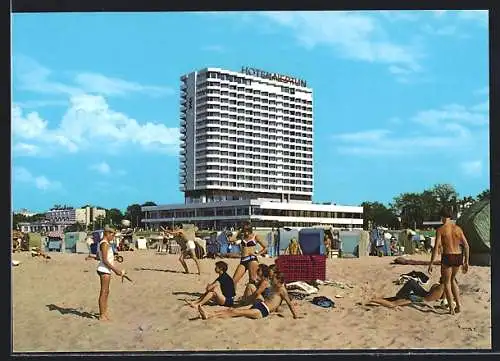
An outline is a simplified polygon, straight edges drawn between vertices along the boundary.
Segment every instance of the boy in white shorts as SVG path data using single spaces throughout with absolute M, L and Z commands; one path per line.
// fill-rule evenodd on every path
M 173 231 L 166 231 L 170 234 L 178 237 L 177 240 L 180 245 L 182 250 L 179 260 L 184 269 L 185 273 L 189 273 L 189 271 L 185 259 L 188 258 L 192 258 L 196 264 L 198 272 L 197 274 L 200 275 L 200 268 L 199 261 L 196 255 L 195 233 L 198 227 L 191 225 L 183 225 L 183 228 L 177 228 Z

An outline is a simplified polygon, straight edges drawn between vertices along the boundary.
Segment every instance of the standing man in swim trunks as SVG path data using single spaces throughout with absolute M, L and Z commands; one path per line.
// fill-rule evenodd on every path
M 284 285 L 284 275 L 278 272 L 274 274 L 273 281 L 273 286 L 271 294 L 263 300 L 259 300 L 250 308 L 231 308 L 227 310 L 216 312 L 210 315 L 206 312 L 202 306 L 198 306 L 198 310 L 202 319 L 205 320 L 209 318 L 221 318 L 244 317 L 252 319 L 259 319 L 267 317 L 272 312 L 276 311 L 283 300 L 286 302 L 292 314 L 294 319 L 300 318 L 294 308 Z
M 189 271 L 185 259 L 189 257 L 193 259 L 196 264 L 198 273 L 196 274 L 201 275 L 199 261 L 196 255 L 196 246 L 195 242 L 197 227 L 190 225 L 184 225 L 183 228 L 177 228 L 172 231 L 165 232 L 174 236 L 178 237 L 179 243 L 181 247 L 181 254 L 179 260 L 186 274 L 190 272 Z
M 463 273 L 467 273 L 469 265 L 469 245 L 461 227 L 451 222 L 451 211 L 447 208 L 443 208 L 440 213 L 443 225 L 437 229 L 435 244 L 432 254 L 428 272 L 432 273 L 433 267 L 433 263 L 436 259 L 439 250 L 442 249 L 441 264 L 441 277 L 443 278 L 445 295 L 450 309 L 450 314 L 460 313 L 461 307 L 458 284 L 455 278 L 461 266 L 463 267 Z M 453 297 L 456 303 L 456 308 L 453 307 Z

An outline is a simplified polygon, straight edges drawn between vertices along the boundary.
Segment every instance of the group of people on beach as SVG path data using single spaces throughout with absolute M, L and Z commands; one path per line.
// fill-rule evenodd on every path
M 259 264 L 258 257 L 266 253 L 267 247 L 258 235 L 254 233 L 251 225 L 247 223 L 238 231 L 231 234 L 229 238 L 229 243 L 241 245 L 241 258 L 232 278 L 227 274 L 228 266 L 226 262 L 222 261 L 215 262 L 215 271 L 218 275 L 217 279 L 206 287 L 205 291 L 199 299 L 193 302 L 185 301 L 192 307 L 197 308 L 202 319 L 222 317 L 246 317 L 255 319 L 266 317 L 272 312 L 276 311 L 284 300 L 287 304 L 294 318 L 299 318 L 285 288 L 284 276 L 275 265 L 268 266 L 264 264 Z M 99 308 L 99 320 L 109 320 L 108 307 L 109 288 L 112 272 L 121 277 L 127 277 L 125 270 L 117 268 L 114 264 L 114 253 L 111 244 L 116 233 L 115 229 L 107 226 L 104 230 L 103 237 L 99 242 L 96 259 L 98 259 L 97 273 L 100 279 Z M 172 230 L 163 229 L 165 234 L 175 237 L 181 247 L 181 254 L 179 260 L 185 273 L 190 273 L 185 260 L 191 258 L 197 266 L 197 274 L 201 274 L 200 265 L 195 250 L 195 241 L 196 227 L 192 226 L 183 228 L 177 227 Z M 242 297 L 238 303 L 235 299 L 237 285 L 247 272 L 249 280 Z M 211 301 L 228 309 L 210 315 L 202 306 Z M 250 308 L 234 307 L 237 303 L 239 306 L 251 306 Z M 260 252 L 255 251 L 258 244 L 261 248 Z
M 285 288 L 284 281 L 284 276 L 275 265 L 268 266 L 264 264 L 259 264 L 258 257 L 266 253 L 267 247 L 258 235 L 254 233 L 250 224 L 246 223 L 240 231 L 232 233 L 228 238 L 230 243 L 239 245 L 241 249 L 241 255 L 240 262 L 236 268 L 233 277 L 228 275 L 228 263 L 219 260 L 215 264 L 215 273 L 219 275 L 216 280 L 206 286 L 205 292 L 195 301 L 185 301 L 190 307 L 197 308 L 202 319 L 233 317 L 245 317 L 255 319 L 267 317 L 272 312 L 276 311 L 284 300 L 287 304 L 294 318 L 299 318 Z M 248 283 L 245 288 L 243 295 L 239 302 L 235 302 L 236 290 L 238 284 L 243 277 L 248 272 Z M 211 301 L 218 305 L 227 307 L 227 309 L 209 314 L 203 306 Z M 261 248 L 260 252 L 255 251 L 258 244 Z M 238 304 L 244 307 L 234 307 Z M 181 234 L 187 235 L 183 232 Z
M 250 224 L 246 223 L 239 231 L 233 233 L 228 237 L 231 244 L 238 244 L 241 249 L 241 259 L 232 277 L 228 275 L 228 263 L 219 260 L 215 264 L 215 271 L 218 276 L 216 280 L 205 287 L 205 291 L 197 301 L 186 301 L 192 308 L 197 308 L 202 319 L 229 317 L 246 317 L 255 319 L 267 317 L 271 312 L 275 312 L 284 300 L 295 318 L 299 317 L 290 299 L 284 284 L 284 274 L 274 265 L 259 264 L 258 258 L 267 252 L 267 246 L 253 230 Z M 446 299 L 451 315 L 461 311 L 461 302 L 456 277 L 461 267 L 463 273 L 467 273 L 469 265 L 469 245 L 462 229 L 451 221 L 451 211 L 444 207 L 440 213 L 443 225 L 437 229 L 435 245 L 433 249 L 428 272 L 432 274 L 433 264 L 441 252 L 441 275 L 439 283 L 435 284 L 427 291 L 415 282 L 408 281 L 394 297 L 372 299 L 367 304 L 376 304 L 392 308 L 416 303 Z M 97 251 L 98 266 L 97 271 L 100 279 L 99 316 L 100 320 L 109 320 L 107 308 L 111 275 L 113 273 L 121 277 L 126 277 L 125 270 L 117 268 L 114 264 L 114 253 L 110 244 L 116 232 L 113 228 L 106 227 Z M 195 250 L 195 242 L 196 226 L 183 228 L 179 227 L 164 232 L 176 238 L 181 247 L 180 261 L 185 273 L 190 273 L 185 260 L 192 258 L 197 267 L 197 274 L 201 274 L 200 265 Z M 245 274 L 248 273 L 248 283 L 241 299 L 235 303 L 236 287 Z M 203 306 L 211 301 L 228 309 L 209 314 Z M 249 307 L 235 307 L 236 304 Z M 261 249 L 257 253 L 257 244 Z
M 439 283 L 433 284 L 428 291 L 422 288 L 416 281 L 410 280 L 402 287 L 394 297 L 380 298 L 376 298 L 369 301 L 368 304 L 376 304 L 391 308 L 409 305 L 416 303 L 429 302 L 446 299 L 450 315 L 461 312 L 462 305 L 456 276 L 461 268 L 464 274 L 468 272 L 469 264 L 469 245 L 462 228 L 451 221 L 452 214 L 450 210 L 446 207 L 441 210 L 440 214 L 443 225 L 437 229 L 436 234 L 435 244 L 433 248 L 428 270 L 429 275 L 433 272 L 433 265 L 437 258 L 439 253 L 441 254 L 441 275 Z

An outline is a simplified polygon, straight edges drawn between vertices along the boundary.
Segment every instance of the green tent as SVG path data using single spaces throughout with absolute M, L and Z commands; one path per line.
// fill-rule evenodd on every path
M 490 226 L 490 200 L 479 201 L 475 203 L 470 207 L 464 211 L 463 215 L 456 222 L 463 230 L 470 246 L 470 255 L 479 254 L 490 253 L 490 243 L 491 239 Z

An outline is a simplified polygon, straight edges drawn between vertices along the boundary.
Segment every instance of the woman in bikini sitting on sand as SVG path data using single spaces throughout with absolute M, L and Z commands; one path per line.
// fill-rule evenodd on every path
M 242 304 L 247 305 L 252 304 L 259 300 L 264 300 L 264 298 L 269 296 L 271 291 L 271 280 L 269 268 L 266 264 L 259 264 L 257 272 L 258 280 L 257 285 L 250 283 L 247 285 L 244 294 L 242 298 Z
M 429 302 L 436 301 L 444 297 L 444 284 L 443 279 L 440 279 L 440 283 L 432 285 L 429 291 L 427 291 L 420 286 L 415 280 L 409 279 L 404 285 L 396 294 L 394 297 L 382 298 L 376 298 L 369 301 L 366 305 L 372 304 L 376 304 L 391 308 L 401 306 L 405 306 L 416 303 Z
M 202 306 L 198 306 L 198 310 L 202 319 L 205 320 L 213 318 L 223 318 L 244 317 L 252 319 L 261 319 L 269 316 L 269 314 L 276 311 L 283 300 L 286 302 L 292 314 L 294 319 L 301 318 L 295 309 L 290 299 L 284 284 L 284 275 L 278 272 L 274 274 L 272 282 L 272 291 L 269 296 L 263 300 L 258 300 L 249 308 L 231 308 L 221 311 L 217 311 L 209 314 Z
M 259 265 L 257 255 L 261 256 L 267 252 L 267 248 L 259 236 L 254 233 L 252 227 L 249 223 L 245 223 L 241 230 L 235 235 L 229 237 L 229 242 L 233 244 L 239 244 L 241 248 L 241 258 L 240 263 L 237 267 L 233 276 L 233 280 L 236 288 L 237 285 L 247 270 L 249 275 L 249 283 L 256 284 L 258 265 Z M 261 251 L 256 254 L 256 247 L 258 243 L 261 247 Z M 241 240 L 239 243 L 238 241 L 241 236 Z

